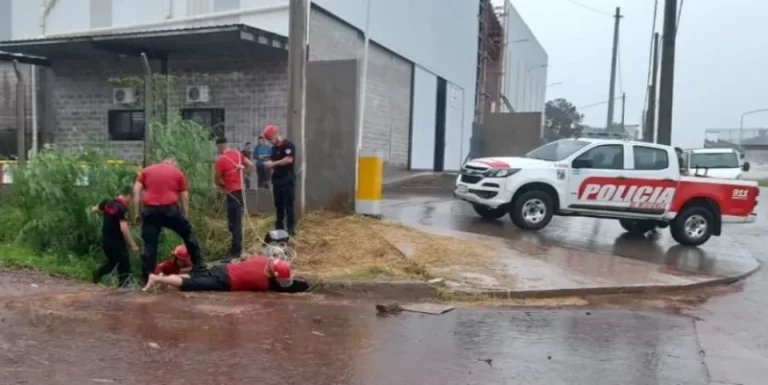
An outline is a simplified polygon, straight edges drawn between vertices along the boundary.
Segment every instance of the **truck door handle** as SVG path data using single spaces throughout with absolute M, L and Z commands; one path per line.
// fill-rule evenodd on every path
M 626 179 L 626 177 L 622 176 L 617 176 L 617 179 L 622 180 Z
M 666 179 L 662 179 L 662 181 L 669 182 L 673 182 L 673 179 L 669 178 L 664 178 Z

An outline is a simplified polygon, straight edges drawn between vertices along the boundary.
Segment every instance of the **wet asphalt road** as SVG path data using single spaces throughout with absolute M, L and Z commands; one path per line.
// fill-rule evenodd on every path
M 768 271 L 762 269 L 743 283 L 708 290 L 671 295 L 590 297 L 587 306 L 557 310 L 465 308 L 438 316 L 406 313 L 380 318 L 371 303 L 331 300 L 309 296 L 287 297 L 254 294 L 234 295 L 220 294 L 185 296 L 174 292 L 152 296 L 133 293 L 93 292 L 90 286 L 63 284 L 28 273 L 0 271 L 0 384 L 251 384 L 543 384 L 548 385 L 765 384 L 768 377 Z M 602 252 L 617 252 L 626 257 L 673 265 L 677 268 L 704 271 L 718 264 L 719 253 L 747 251 L 760 260 L 768 260 L 764 237 L 768 224 L 728 227 L 714 247 L 684 250 L 673 245 L 664 234 L 653 240 L 623 239 L 613 222 L 556 218 L 552 228 L 537 235 L 519 232 L 505 219 L 499 223 L 478 222 L 463 207 L 441 212 L 444 198 L 420 205 L 417 220 L 439 227 L 454 223 L 473 223 L 460 229 L 515 239 Z M 57 285 L 68 294 L 55 294 Z
M 372 305 L 265 299 L 254 296 L 184 298 L 178 295 L 144 297 L 131 294 L 83 294 L 44 299 L 18 299 L 6 304 L 2 310 L 3 329 L 0 333 L 0 384 L 62 384 L 105 383 L 136 384 L 356 384 L 545 384 L 550 385 L 639 384 L 707 384 L 707 372 L 698 353 L 699 349 L 692 319 L 648 312 L 563 310 L 555 311 L 458 310 L 439 316 L 404 313 L 387 317 L 378 317 Z
M 489 221 L 478 218 L 468 204 L 443 197 L 435 197 L 395 195 L 384 210 L 386 215 L 404 222 L 441 229 L 449 229 L 499 237 L 507 240 L 508 246 L 514 248 L 523 242 L 612 254 L 667 266 L 685 273 L 705 274 L 717 270 L 727 271 L 733 257 L 749 255 L 764 265 L 768 260 L 768 205 L 760 206 L 757 224 L 725 226 L 722 237 L 714 237 L 706 244 L 699 248 L 684 247 L 676 244 L 664 229 L 647 238 L 637 238 L 626 235 L 615 220 L 602 220 L 582 218 L 555 218 L 548 227 L 537 233 L 519 231 L 506 217 L 498 221 Z M 746 280 L 735 284 L 680 294 L 592 297 L 587 299 L 591 307 L 659 311 L 680 315 L 691 320 L 690 326 L 695 332 L 708 379 L 714 384 L 766 384 L 768 376 L 768 269 L 760 269 Z M 761 196 L 768 194 L 768 190 L 763 189 Z

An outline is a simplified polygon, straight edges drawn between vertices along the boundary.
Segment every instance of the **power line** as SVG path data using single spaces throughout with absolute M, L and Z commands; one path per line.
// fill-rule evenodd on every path
M 607 104 L 611 101 L 608 100 L 600 102 L 591 104 L 590 104 L 579 107 L 576 108 L 579 110 L 594 107 Z M 618 97 L 614 98 L 614 101 L 620 100 L 621 98 L 622 97 Z
M 677 33 L 677 32 L 679 29 L 680 21 L 682 13 L 684 2 L 684 0 L 680 0 L 680 3 L 677 18 L 675 28 L 675 37 Z
M 615 16 L 612 13 L 606 12 L 581 3 L 575 0 L 565 0 L 575 5 L 580 7 L 591 11 L 597 13 L 613 17 Z

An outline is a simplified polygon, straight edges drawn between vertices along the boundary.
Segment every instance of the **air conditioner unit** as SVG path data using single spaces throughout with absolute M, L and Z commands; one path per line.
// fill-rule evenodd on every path
M 186 99 L 187 103 L 206 103 L 210 101 L 210 97 L 209 88 L 207 85 L 200 85 L 196 86 L 187 86 L 186 93 Z
M 135 89 L 130 87 L 123 87 L 119 88 L 113 88 L 113 104 L 132 104 L 136 103 L 137 99 Z

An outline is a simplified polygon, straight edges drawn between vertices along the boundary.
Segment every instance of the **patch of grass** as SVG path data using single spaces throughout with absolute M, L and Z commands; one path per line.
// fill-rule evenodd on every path
M 69 255 L 60 255 L 49 253 L 41 253 L 25 247 L 4 245 L 0 245 L 0 266 L 11 268 L 25 268 L 39 271 L 56 276 L 81 280 L 90 280 L 92 272 L 100 262 L 97 258 Z
M 764 187 L 768 187 L 768 179 L 763 179 L 758 181 L 759 186 Z

